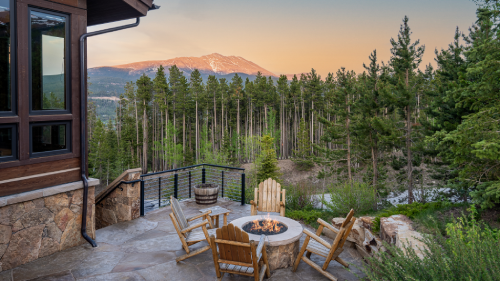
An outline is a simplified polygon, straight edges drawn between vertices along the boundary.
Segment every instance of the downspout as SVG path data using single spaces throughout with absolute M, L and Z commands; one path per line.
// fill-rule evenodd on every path
M 96 243 L 92 238 L 90 238 L 86 232 L 87 216 L 88 190 L 88 179 L 86 175 L 86 125 L 87 121 L 86 110 L 87 112 L 86 103 L 87 93 L 86 89 L 85 60 L 85 40 L 89 37 L 126 29 L 138 26 L 140 22 L 140 18 L 138 16 L 135 23 L 111 28 L 83 34 L 80 38 L 80 78 L 81 86 L 80 84 L 81 106 L 81 139 L 81 175 L 84 187 L 82 220 L 81 233 L 84 238 L 94 247 L 98 247 Z

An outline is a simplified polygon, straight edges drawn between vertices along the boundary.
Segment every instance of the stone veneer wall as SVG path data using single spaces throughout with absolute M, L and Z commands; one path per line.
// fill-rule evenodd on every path
M 98 229 L 121 222 L 128 221 L 138 218 L 140 215 L 140 182 L 136 182 L 135 184 L 120 184 L 121 181 L 131 181 L 139 179 L 141 174 L 141 168 L 136 169 L 131 169 L 126 171 L 101 192 L 97 197 L 96 202 L 96 229 Z
M 82 182 L 77 182 L 1 198 L 0 200 L 0 271 L 7 270 L 29 262 L 78 245 L 86 242 L 81 233 L 83 198 L 83 187 Z M 94 187 L 90 186 L 89 190 L 87 220 L 87 234 L 95 240 L 94 212 Z M 93 185 L 98 184 L 98 180 L 92 179 L 89 183 Z

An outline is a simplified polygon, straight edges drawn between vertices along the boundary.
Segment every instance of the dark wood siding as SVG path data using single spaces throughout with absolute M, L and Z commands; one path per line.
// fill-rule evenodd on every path
M 65 183 L 75 182 L 81 180 L 81 175 L 79 170 L 73 170 L 75 171 L 70 171 L 37 177 L 36 177 L 0 184 L 0 196 L 5 196 L 39 189 Z

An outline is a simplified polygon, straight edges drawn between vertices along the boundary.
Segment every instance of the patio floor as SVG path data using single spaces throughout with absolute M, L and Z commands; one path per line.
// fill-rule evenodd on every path
M 179 281 L 186 280 L 215 280 L 216 276 L 211 252 L 210 250 L 176 264 L 175 258 L 185 253 L 182 249 L 181 243 L 169 217 L 170 207 L 166 207 L 161 209 L 150 212 L 143 217 L 132 221 L 116 224 L 96 231 L 97 248 L 93 248 L 88 244 L 81 245 L 34 261 L 10 270 L 0 273 L 0 281 L 25 280 L 173 280 Z M 354 266 L 350 267 L 351 272 L 335 262 L 331 262 L 328 271 L 341 280 L 359 280 L 358 276 L 364 276 L 359 269 L 364 265 L 361 258 L 354 249 L 347 249 L 339 256 Z M 264 279 L 273 281 L 284 280 L 288 281 L 303 280 L 313 281 L 318 280 L 327 280 L 324 276 L 302 261 L 296 272 L 292 272 L 290 268 L 273 271 L 270 279 Z M 250 214 L 250 205 L 241 206 L 238 202 L 228 201 L 219 199 L 218 205 L 233 211 L 228 217 L 228 222 Z M 197 214 L 198 210 L 207 207 L 198 205 L 193 201 L 185 201 L 181 204 L 186 215 Z M 226 274 L 222 280 L 253 280 L 253 277 L 248 277 Z M 325 260 L 317 255 L 312 255 L 312 260 L 318 263 Z M 204 246 L 206 242 L 201 242 L 198 247 Z M 301 237 L 301 246 L 305 237 Z

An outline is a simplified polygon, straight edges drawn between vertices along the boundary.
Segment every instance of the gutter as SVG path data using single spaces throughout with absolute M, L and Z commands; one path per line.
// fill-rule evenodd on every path
M 86 232 L 87 220 L 88 184 L 86 161 L 86 128 L 87 118 L 86 114 L 87 112 L 86 103 L 87 93 L 86 89 L 85 52 L 86 49 L 85 40 L 89 37 L 131 28 L 139 26 L 140 20 L 138 16 L 135 23 L 87 33 L 83 34 L 80 38 L 80 79 L 81 111 L 80 123 L 81 125 L 81 141 L 80 145 L 81 149 L 81 167 L 82 171 L 81 175 L 84 187 L 82 220 L 81 233 L 84 238 L 94 247 L 98 247 L 96 243 L 92 238 L 90 238 Z

